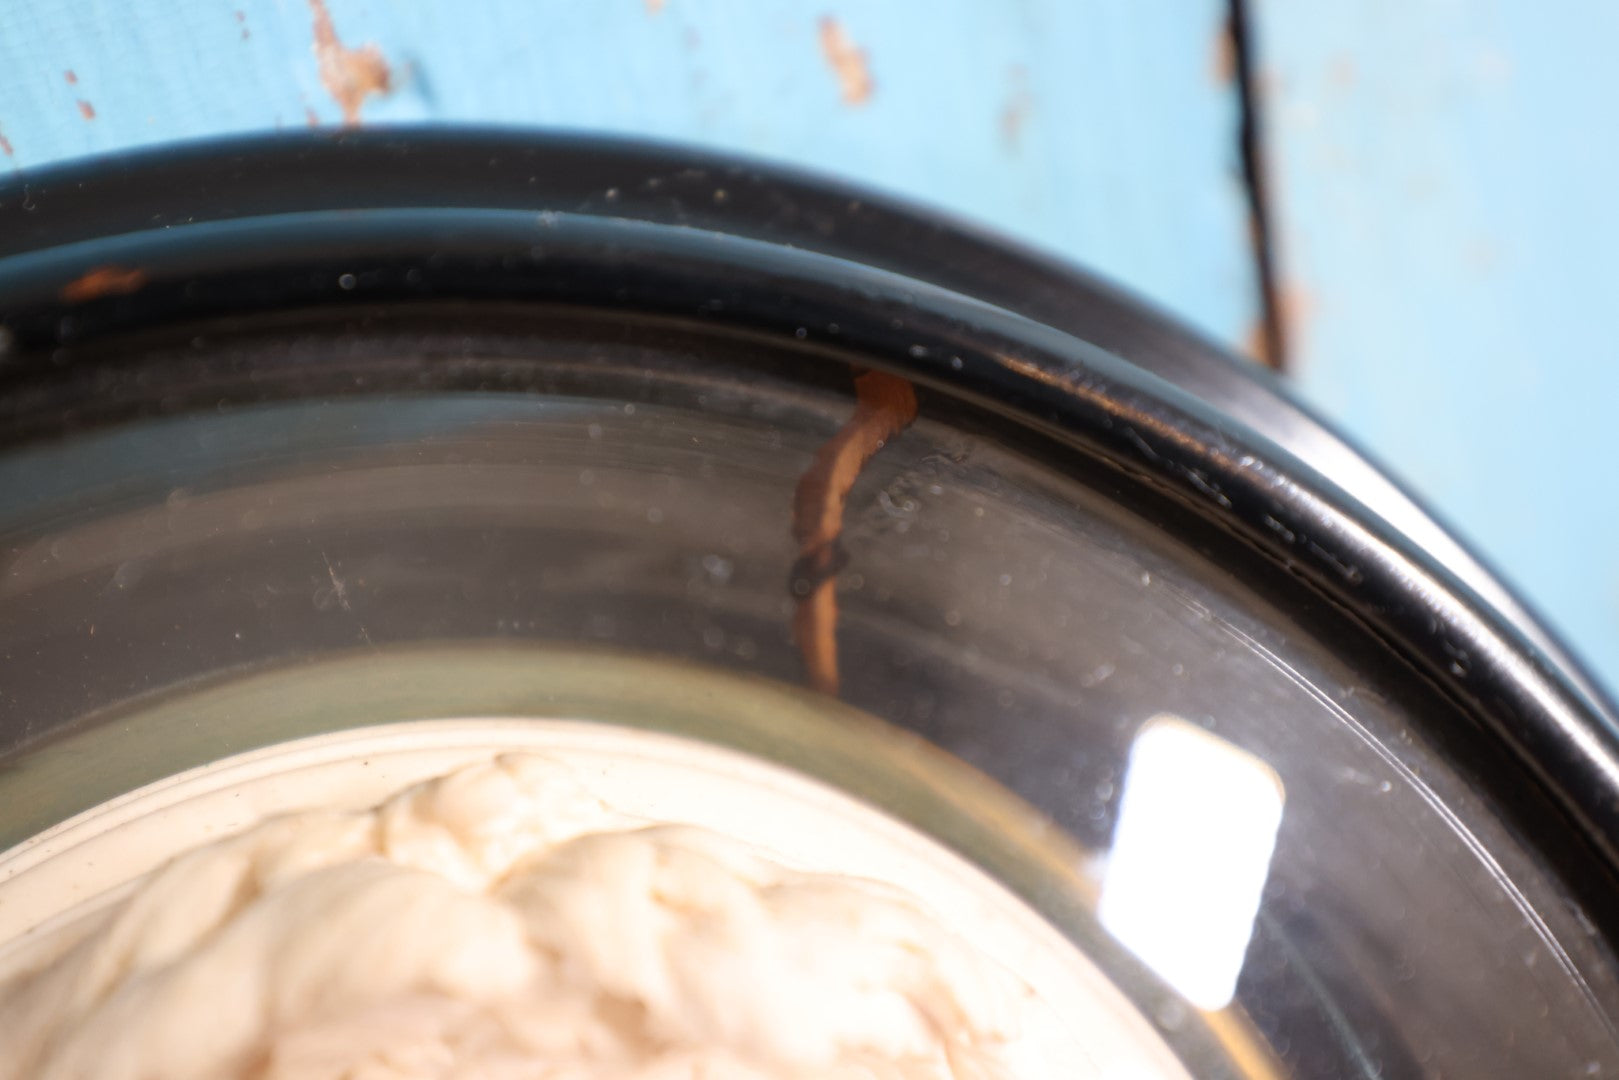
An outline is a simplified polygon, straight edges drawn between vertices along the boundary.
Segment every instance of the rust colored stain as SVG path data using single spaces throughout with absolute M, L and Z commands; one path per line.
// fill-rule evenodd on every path
M 1276 355 L 1277 349 L 1273 343 L 1276 336 L 1265 318 L 1255 318 L 1244 337 L 1242 348 L 1242 354 L 1261 365 L 1274 370 L 1280 370 L 1280 358 Z
M 78 99 L 77 104 L 78 110 L 82 118 L 87 121 L 93 121 L 96 117 L 96 112 L 92 104 L 88 100 L 82 99 Z
M 250 31 L 245 27 L 246 19 L 245 11 L 237 10 L 233 13 L 237 22 L 241 28 L 240 33 L 241 39 L 245 41 L 251 38 Z
M 388 93 L 391 88 L 391 71 L 378 46 L 371 43 L 355 48 L 345 47 L 338 37 L 324 0 L 309 0 L 313 21 L 314 47 L 322 83 L 341 108 L 346 126 L 359 126 L 361 105 L 369 95 Z
M 312 128 L 319 128 L 321 124 L 320 118 L 312 107 L 306 107 L 305 112 L 305 116 L 307 125 Z
M 13 157 L 15 152 L 12 143 L 2 134 L 0 134 L 0 153 L 2 153 L 7 157 Z
M 74 70 L 69 69 L 64 72 L 65 81 L 70 85 L 76 85 L 79 81 L 79 80 Z
M 1243 351 L 1262 365 L 1277 370 L 1282 370 L 1288 360 L 1297 355 L 1302 341 L 1314 316 L 1316 305 L 1313 295 L 1303 288 L 1283 281 L 1275 290 L 1275 323 L 1262 317 L 1251 326 L 1244 342 Z
M 1033 106 L 1032 98 L 1026 87 L 1024 72 L 1020 67 L 1012 70 L 1012 88 L 1011 95 L 1003 109 L 1000 118 L 1000 131 L 1003 144 L 1007 150 L 1015 152 L 1020 146 L 1023 131 Z
M 800 550 L 791 575 L 791 589 L 797 601 L 793 629 L 811 687 L 834 696 L 840 688 L 836 636 L 837 610 L 835 579 L 844 557 L 839 543 L 848 495 L 865 464 L 891 439 L 908 427 L 918 414 L 914 387 L 902 378 L 868 370 L 855 377 L 856 409 L 836 434 L 819 448 L 810 467 L 800 478 L 794 495 L 792 530 Z
M 1315 295 L 1303 287 L 1284 280 L 1279 285 L 1277 292 L 1279 317 L 1285 333 L 1284 339 L 1290 349 L 1298 349 L 1316 315 L 1318 306 Z
M 874 88 L 866 51 L 855 45 L 834 17 L 825 15 L 819 22 L 819 36 L 822 53 L 837 80 L 843 102 L 852 106 L 864 105 L 871 98 Z
M 110 265 L 94 268 L 62 287 L 58 295 L 64 301 L 76 303 L 108 296 L 129 294 L 141 288 L 148 279 L 147 273 L 139 269 Z
M 1210 78 L 1217 87 L 1224 87 L 1232 84 L 1237 80 L 1238 68 L 1237 43 L 1234 26 L 1228 19 L 1216 33 L 1210 63 Z
M 1023 129 L 1027 119 L 1028 107 L 1025 100 L 1016 98 L 1007 104 L 1001 115 L 1000 126 L 1003 143 L 1008 150 L 1014 151 L 1019 148 Z
M 645 6 L 648 14 L 655 15 L 659 13 L 664 7 L 664 0 L 645 0 Z

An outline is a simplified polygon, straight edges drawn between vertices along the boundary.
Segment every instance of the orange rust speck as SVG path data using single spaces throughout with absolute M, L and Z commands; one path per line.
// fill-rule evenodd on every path
M 1023 130 L 1032 107 L 1032 99 L 1025 82 L 1025 73 L 1019 65 L 1012 70 L 1012 93 L 1003 109 L 1000 119 L 1000 130 L 1003 144 L 1007 150 L 1015 152 L 1020 147 Z
M 90 122 L 96 118 L 96 112 L 92 104 L 88 101 L 80 98 L 77 102 L 78 109 L 83 119 Z
M 1020 95 L 1007 104 L 1002 113 L 1000 125 L 1003 143 L 1010 150 L 1016 150 L 1020 145 L 1023 128 L 1028 116 L 1029 106 L 1027 98 Z
M 820 46 L 824 57 L 837 79 L 843 103 L 853 106 L 863 105 L 870 99 L 874 88 L 866 51 L 856 46 L 833 16 L 824 16 L 819 23 Z
M 1298 349 L 1317 313 L 1318 306 L 1315 295 L 1306 288 L 1283 279 L 1278 289 L 1278 303 L 1280 319 L 1285 333 L 1284 339 L 1293 351 Z
M 800 555 L 794 571 L 795 591 L 799 593 L 793 629 L 811 687 L 835 696 L 839 686 L 836 634 L 837 611 L 835 585 L 839 543 L 847 498 L 861 470 L 882 447 L 911 424 L 919 409 L 913 386 L 902 378 L 869 370 L 855 376 L 856 404 L 853 414 L 838 432 L 818 449 L 809 469 L 801 476 L 794 495 L 792 526 Z
M 391 71 L 378 46 L 369 43 L 357 48 L 348 48 L 339 40 L 324 0 L 309 0 L 313 21 L 314 48 L 322 82 L 342 110 L 345 126 L 359 126 L 361 105 L 371 94 L 387 94 L 391 88 Z
M 94 268 L 62 287 L 59 293 L 61 299 L 68 302 L 79 303 L 107 296 L 128 294 L 140 289 L 146 282 L 149 275 L 143 270 L 110 265 Z
M 645 0 L 645 6 L 648 14 L 656 15 L 661 11 L 664 5 L 664 0 Z
M 1274 355 L 1275 351 L 1272 346 L 1273 333 L 1265 318 L 1256 318 L 1250 326 L 1244 340 L 1243 354 L 1265 367 L 1273 369 L 1280 369 L 1279 358 Z
M 65 81 L 70 85 L 76 85 L 79 81 L 75 71 L 71 69 L 67 69 L 64 73 Z
M 1216 86 L 1223 87 L 1233 83 L 1237 76 L 1237 51 L 1233 25 L 1228 21 L 1216 32 L 1210 66 L 1210 76 Z
M 1250 329 L 1245 344 L 1246 353 L 1265 367 L 1280 370 L 1298 356 L 1317 307 L 1314 296 L 1307 290 L 1284 280 L 1276 288 L 1274 301 L 1277 326 L 1274 333 L 1264 319 L 1258 319 Z

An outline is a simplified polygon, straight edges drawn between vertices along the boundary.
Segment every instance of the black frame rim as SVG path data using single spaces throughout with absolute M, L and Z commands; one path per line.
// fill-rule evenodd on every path
M 1619 873 L 1619 722 L 1568 658 L 1541 647 L 1548 635 L 1490 604 L 1452 572 L 1303 462 L 1183 388 L 1202 371 L 1245 380 L 1254 393 L 1300 411 L 1260 375 L 1244 374 L 1209 345 L 1078 273 L 865 193 L 706 152 L 587 137 L 440 130 L 315 133 L 195 144 L 23 174 L 0 185 L 0 446 L 44 435 L 61 419 L 60 372 L 73 368 L 81 345 L 176 320 L 293 306 L 435 298 L 541 301 L 727 322 L 760 333 L 817 341 L 1004 414 L 1071 444 L 1188 507 L 1289 573 L 1407 663 L 1507 753 L 1589 847 L 1611 894 Z M 139 273 L 101 290 L 69 287 L 107 265 Z

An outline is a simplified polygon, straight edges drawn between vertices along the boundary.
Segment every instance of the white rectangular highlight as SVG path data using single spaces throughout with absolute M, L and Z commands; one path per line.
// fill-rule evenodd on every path
M 1148 722 L 1137 735 L 1130 753 L 1117 824 L 1103 879 L 1098 915 L 1105 928 L 1191 1003 L 1208 1011 L 1221 1008 L 1231 1001 L 1252 931 L 1282 815 L 1284 794 L 1279 776 L 1260 758 L 1193 724 L 1162 715 Z

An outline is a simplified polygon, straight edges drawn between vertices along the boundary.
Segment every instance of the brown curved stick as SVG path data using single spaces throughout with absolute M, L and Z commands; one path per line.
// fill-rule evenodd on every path
M 847 496 L 865 464 L 892 438 L 908 427 L 917 415 L 917 400 L 910 382 L 881 372 L 868 371 L 855 375 L 857 402 L 853 414 L 837 433 L 819 448 L 809 469 L 801 476 L 795 492 L 792 525 L 800 551 L 789 582 L 797 602 L 793 634 L 803 657 L 808 681 L 817 690 L 836 695 L 839 685 L 836 633 L 837 612 L 835 578 L 845 559 L 839 544 Z

